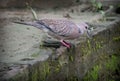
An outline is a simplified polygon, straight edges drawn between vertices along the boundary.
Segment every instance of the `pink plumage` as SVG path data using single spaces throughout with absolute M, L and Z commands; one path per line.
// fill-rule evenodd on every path
M 86 30 L 87 32 L 88 25 L 85 23 L 77 24 L 71 21 L 63 19 L 40 19 L 42 20 L 37 20 L 33 22 L 15 22 L 21 24 L 30 25 L 40 29 L 48 33 L 48 35 L 49 35 L 57 39 L 61 40 L 61 43 L 67 47 L 69 48 L 70 46 L 69 44 L 64 41 L 64 40 L 75 39 L 82 35 Z
M 53 29 L 51 30 L 55 32 L 48 31 L 47 33 L 49 33 L 49 35 L 53 36 L 58 39 L 66 39 L 64 40 L 69 39 L 73 39 L 78 38 L 81 34 L 81 32 L 79 31 L 81 31 L 79 27 L 74 23 L 72 21 L 66 20 L 58 20 L 48 19 L 45 19 L 41 20 L 43 23 L 45 23 L 45 25 L 46 25 L 51 29 Z

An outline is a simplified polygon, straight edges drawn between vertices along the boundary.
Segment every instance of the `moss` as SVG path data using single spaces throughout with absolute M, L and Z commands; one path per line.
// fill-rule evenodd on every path
M 101 42 L 96 42 L 96 49 L 98 49 L 102 48 Z
M 103 41 L 99 40 L 100 41 L 96 41 L 96 39 L 92 39 L 94 40 L 87 40 L 86 44 L 82 45 L 81 49 L 83 54 L 85 55 L 83 56 L 87 55 L 85 56 L 92 54 L 93 51 L 96 51 L 102 48 L 103 46 Z
M 69 56 L 66 56 L 70 59 L 67 61 L 73 62 L 75 59 L 76 49 L 75 51 L 75 46 L 73 46 L 69 49 L 70 50 L 65 53 Z
M 35 53 L 30 56 L 32 57 L 36 57 L 40 55 L 37 53 Z
M 34 69 L 34 72 L 31 77 L 31 81 L 37 81 L 39 73 L 38 75 L 38 73 L 37 69 Z
M 50 67 L 48 63 L 49 62 L 46 62 L 42 64 L 42 69 L 40 70 L 41 80 L 44 81 L 46 78 L 50 73 Z M 41 68 L 41 67 L 40 66 L 40 68 Z
M 117 63 L 117 57 L 113 56 L 112 56 L 110 60 L 108 60 L 108 62 L 106 64 L 106 69 L 111 70 L 115 71 L 114 70 L 116 69 Z
M 72 63 L 74 60 L 74 59 L 72 55 L 69 55 L 69 59 Z
M 67 79 L 63 81 L 79 81 L 78 77 L 73 75 L 74 76 L 70 76 L 66 78 Z
M 120 36 L 116 37 L 113 37 L 113 41 L 120 42 Z
M 91 49 L 90 39 L 89 41 L 88 39 L 87 44 L 88 48 Z
M 29 80 L 27 81 L 45 81 L 46 77 L 50 74 L 50 67 L 48 62 L 41 62 L 43 63 L 38 63 L 32 66 L 34 67 L 31 67 L 30 65 L 29 70 Z
M 102 9 L 103 6 L 101 2 L 97 2 L 97 0 L 91 0 L 91 2 L 93 9 L 95 9 L 97 11 L 103 10 Z
M 58 64 L 55 69 L 55 72 L 58 73 L 60 72 L 61 66 Z
M 107 59 L 105 54 L 103 57 L 100 57 L 99 61 L 100 60 L 97 64 L 93 66 L 94 67 L 90 69 L 87 73 L 83 79 L 83 81 L 114 81 L 115 80 L 114 76 L 117 76 L 112 74 L 117 70 L 118 70 L 119 72 L 120 68 L 118 68 L 119 62 L 119 57 L 118 57 L 114 55 L 112 55 L 112 56 L 108 58 L 107 56 Z
M 105 69 L 106 76 L 105 74 L 106 78 L 106 79 L 110 80 L 108 81 L 112 80 L 110 81 L 114 80 L 115 80 L 115 76 L 116 76 L 115 72 L 120 70 L 120 68 L 118 68 L 119 62 L 119 56 L 112 55 L 106 62 L 104 65 L 106 66 L 102 69 Z
M 84 77 L 84 81 L 97 81 L 98 79 L 98 74 L 101 67 L 100 68 L 97 64 L 96 66 L 94 66 L 92 70 L 88 72 L 88 74 Z
M 90 40 L 88 40 L 86 44 L 82 46 L 81 50 L 82 49 L 83 54 L 87 55 L 91 54 L 91 50 L 92 52 L 91 48 L 92 49 Z
M 91 71 L 91 76 L 93 80 L 93 81 L 97 81 L 98 77 L 98 73 L 100 68 L 97 64 L 93 69 L 93 71 Z

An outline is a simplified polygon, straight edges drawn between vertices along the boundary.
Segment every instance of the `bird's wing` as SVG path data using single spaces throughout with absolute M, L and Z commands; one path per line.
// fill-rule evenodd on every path
M 49 28 L 50 32 L 52 32 L 58 35 L 66 37 L 70 35 L 74 29 L 74 27 L 76 27 L 75 23 L 71 22 L 73 21 L 64 20 L 60 20 L 46 19 L 41 19 L 43 20 L 39 20 L 41 21 Z

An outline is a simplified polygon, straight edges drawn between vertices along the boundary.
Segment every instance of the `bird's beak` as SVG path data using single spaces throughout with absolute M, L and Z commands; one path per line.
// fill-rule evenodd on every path
M 87 32 L 87 37 L 91 39 L 92 38 L 92 34 L 91 30 L 88 29 Z

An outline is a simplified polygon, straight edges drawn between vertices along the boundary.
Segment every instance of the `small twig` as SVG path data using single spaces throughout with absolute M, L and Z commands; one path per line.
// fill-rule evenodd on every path
M 28 3 L 26 3 L 27 7 L 30 9 L 35 20 L 38 20 L 37 14 L 36 13 Z

